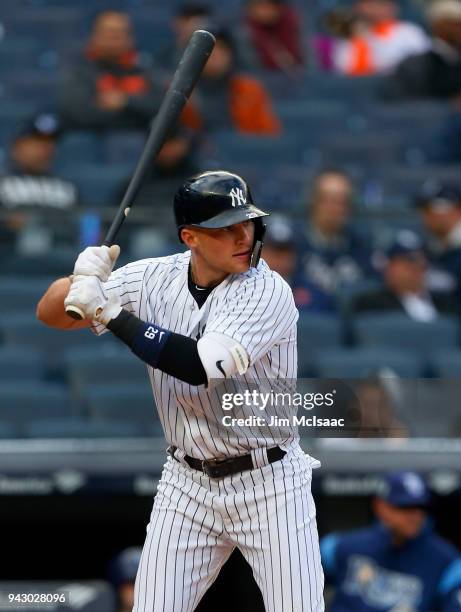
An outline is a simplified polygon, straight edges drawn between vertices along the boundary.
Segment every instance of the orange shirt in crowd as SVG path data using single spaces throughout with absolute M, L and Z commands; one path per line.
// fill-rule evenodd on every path
M 229 112 L 236 130 L 243 133 L 254 134 L 274 135 L 281 131 L 281 123 L 273 111 L 269 95 L 261 83 L 254 78 L 244 75 L 235 75 L 230 78 L 229 87 Z M 203 128 L 204 122 L 199 110 L 190 100 L 182 113 L 182 121 L 185 126 L 191 129 L 199 130 Z

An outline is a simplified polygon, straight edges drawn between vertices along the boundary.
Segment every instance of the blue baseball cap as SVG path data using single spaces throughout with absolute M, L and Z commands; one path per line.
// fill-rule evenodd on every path
M 424 209 L 432 209 L 440 212 L 444 212 L 457 207 L 461 207 L 461 187 L 457 184 L 451 183 L 453 184 L 438 184 L 423 189 L 421 195 L 417 198 L 415 203 L 417 208 Z
M 398 232 L 393 241 L 388 247 L 386 251 L 387 258 L 390 259 L 394 257 L 405 257 L 411 259 L 420 258 L 424 252 L 424 247 L 422 239 L 414 232 L 410 230 L 402 230 Z
M 430 499 L 429 491 L 424 480 L 418 473 L 411 471 L 400 471 L 390 473 L 386 475 L 384 485 L 382 490 L 378 496 L 390 504 L 394 506 L 402 508 L 409 507 L 427 507 Z

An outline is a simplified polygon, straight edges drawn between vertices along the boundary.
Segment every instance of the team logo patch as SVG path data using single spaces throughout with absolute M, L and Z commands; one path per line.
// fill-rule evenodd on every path
M 242 189 L 234 187 L 233 187 L 229 194 L 231 196 L 232 200 L 232 206 L 234 207 L 246 205 L 247 202 L 245 194 L 244 194 Z

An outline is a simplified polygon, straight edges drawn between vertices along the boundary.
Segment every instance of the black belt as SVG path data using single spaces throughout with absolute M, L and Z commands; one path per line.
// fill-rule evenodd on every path
M 202 472 L 211 478 L 220 478 L 244 471 L 255 469 L 251 454 L 247 454 L 225 459 L 215 459 L 201 460 L 185 455 L 184 459 L 191 468 Z M 282 459 L 286 453 L 279 446 L 267 448 L 267 458 L 269 464 L 273 463 Z M 174 454 L 178 447 L 170 446 L 167 452 L 175 459 Z

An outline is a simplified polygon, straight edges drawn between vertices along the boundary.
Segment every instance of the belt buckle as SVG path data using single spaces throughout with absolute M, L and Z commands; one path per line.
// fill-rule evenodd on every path
M 201 466 L 203 471 L 208 477 L 213 478 L 217 478 L 222 477 L 228 475 L 227 471 L 222 469 L 228 461 L 227 459 L 221 459 L 211 458 L 213 459 L 203 460 Z

